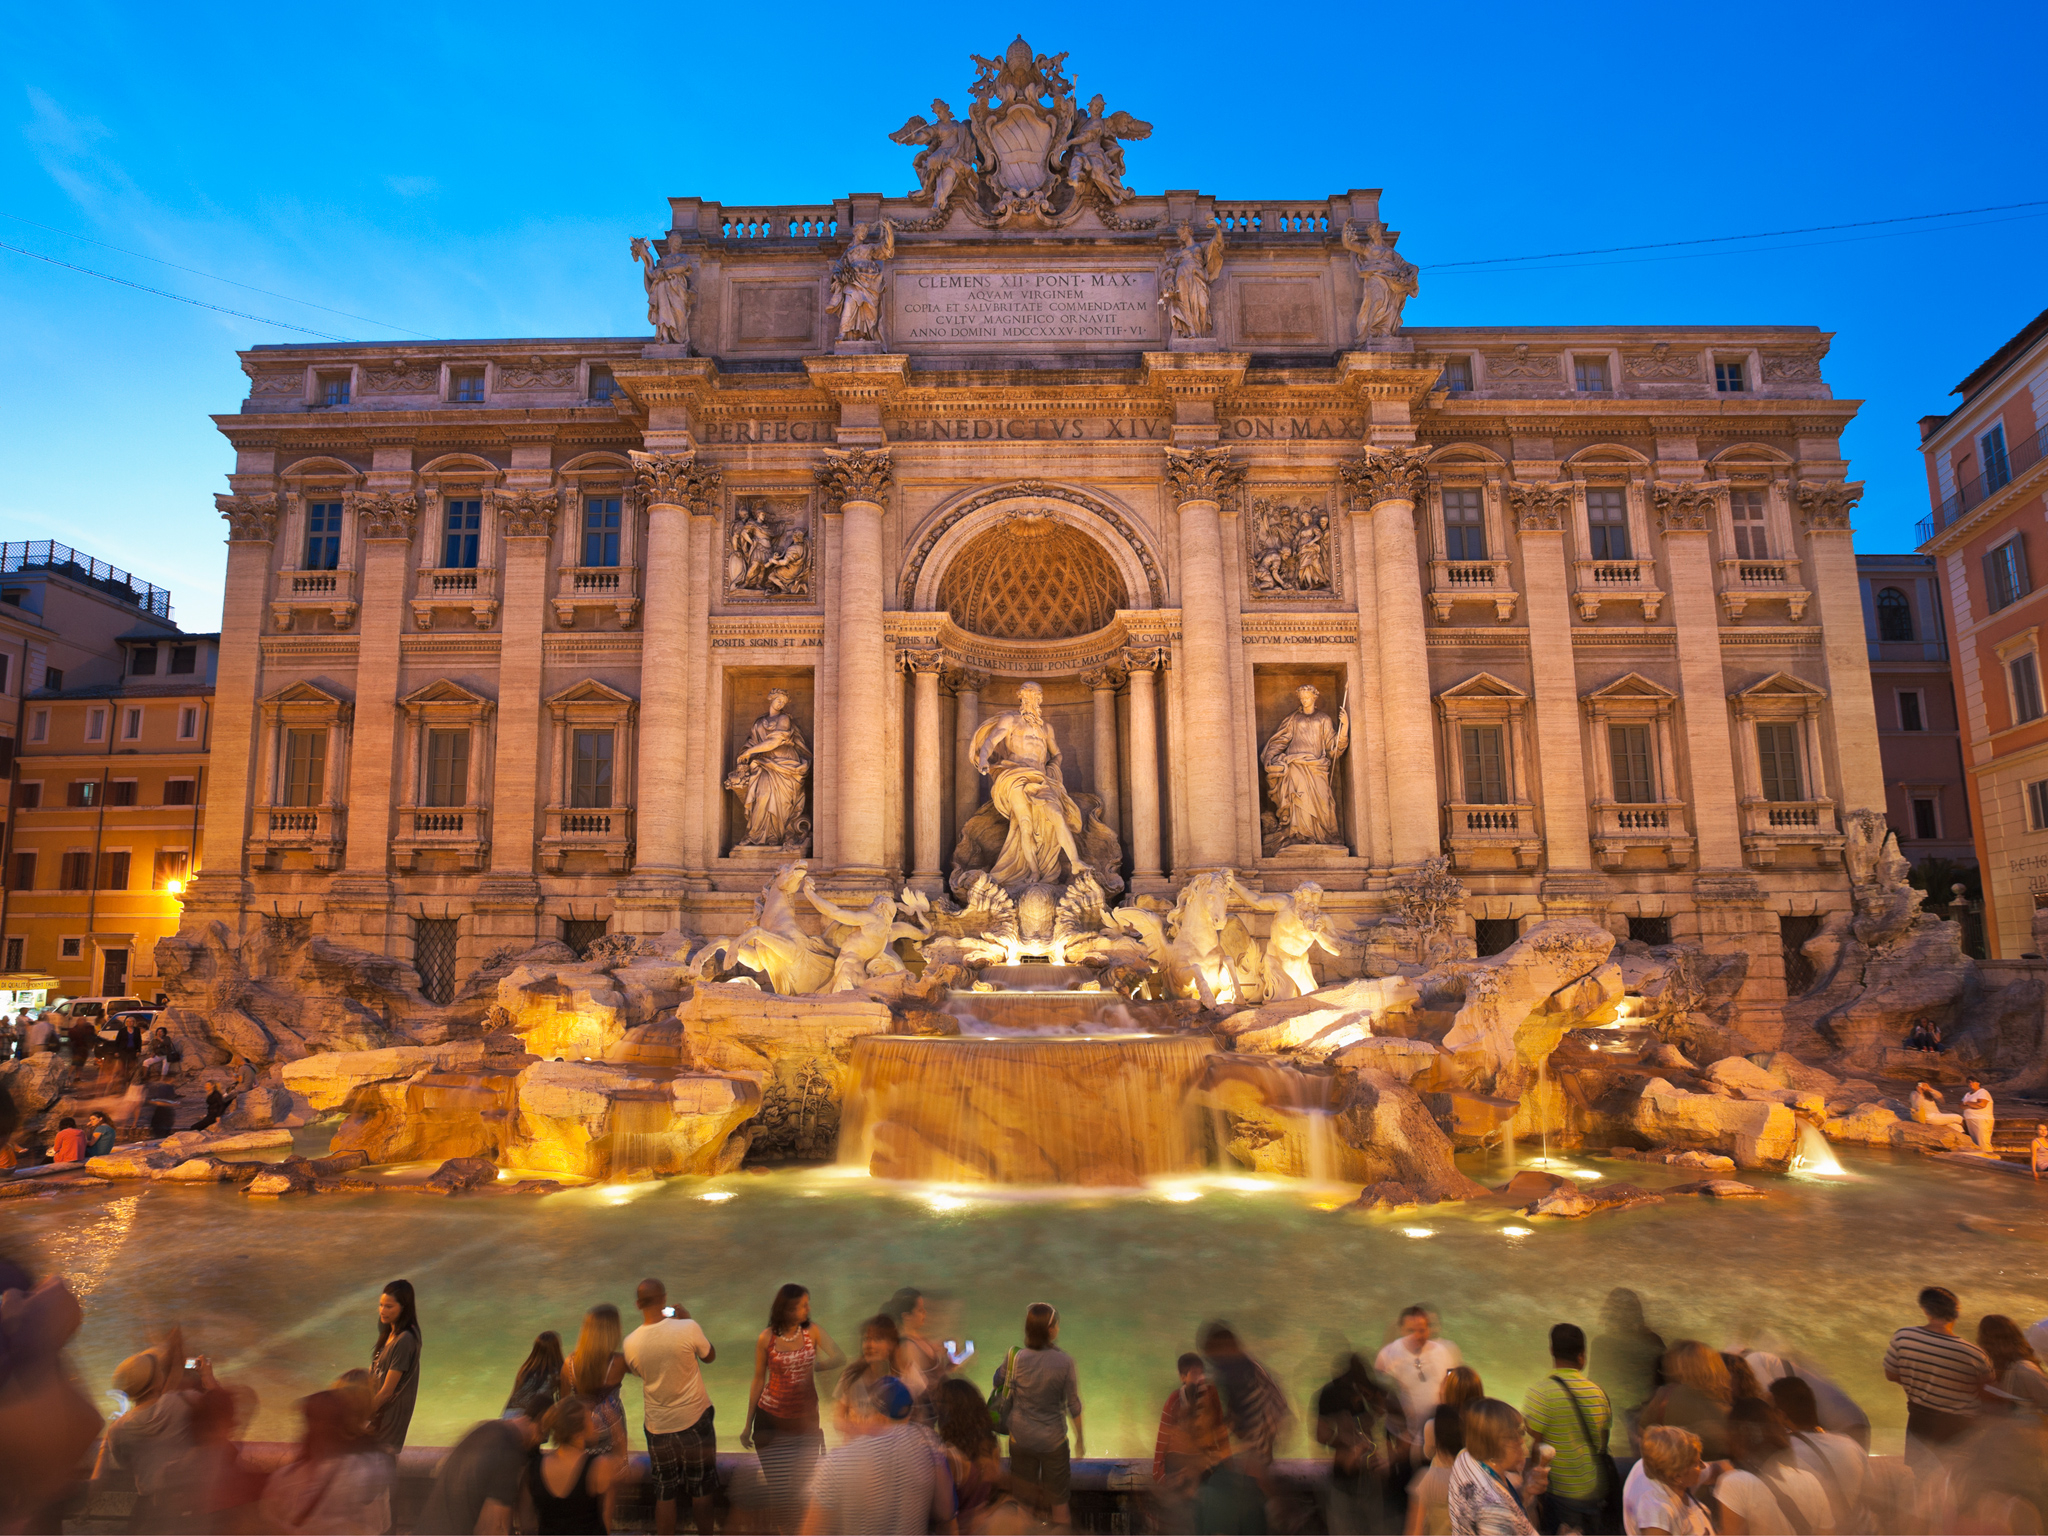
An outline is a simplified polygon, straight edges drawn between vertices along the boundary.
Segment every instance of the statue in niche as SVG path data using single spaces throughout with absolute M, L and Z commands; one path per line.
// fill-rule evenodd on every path
M 1260 759 L 1278 821 L 1267 836 L 1268 853 L 1299 845 L 1342 846 L 1332 777 L 1336 760 L 1348 749 L 1348 711 L 1341 703 L 1336 720 L 1316 709 L 1320 691 L 1305 684 L 1296 691 L 1300 707 L 1286 719 L 1265 744 Z
M 866 908 L 845 909 L 818 893 L 813 880 L 807 875 L 802 882 L 803 893 L 820 915 L 850 931 L 838 934 L 828 933 L 828 941 L 836 941 L 837 951 L 827 991 L 836 992 L 858 990 L 868 978 L 907 972 L 907 968 L 892 948 L 897 939 L 926 937 L 927 928 L 897 920 L 898 902 L 888 894 L 877 896 Z
M 1346 225 L 1341 236 L 1344 248 L 1353 253 L 1363 293 L 1356 323 L 1359 341 L 1394 335 L 1401 325 L 1404 303 L 1419 292 L 1419 276 L 1417 268 L 1395 252 L 1384 223 L 1374 219 L 1366 224 L 1366 240 L 1361 243 L 1351 225 Z
M 779 688 L 768 692 L 768 713 L 755 720 L 745 746 L 740 751 L 723 787 L 742 797 L 748 828 L 740 847 L 803 848 L 812 827 L 805 810 L 805 784 L 812 756 L 800 727 L 787 713 L 789 695 Z
M 1105 115 L 1105 98 L 1099 93 L 1090 99 L 1087 110 L 1060 146 L 1049 157 L 1055 163 L 1066 154 L 1065 178 L 1078 192 L 1094 188 L 1112 208 L 1137 196 L 1123 185 L 1125 162 L 1120 140 L 1141 140 L 1150 136 L 1153 126 L 1121 110 Z
M 1251 536 L 1253 543 L 1252 584 L 1262 594 L 1331 590 L 1327 556 L 1328 518 L 1320 504 L 1276 505 L 1268 498 L 1254 498 L 1252 505 Z
M 667 238 L 666 253 L 657 260 L 647 240 L 635 237 L 631 245 L 632 256 L 644 265 L 643 279 L 648 299 L 648 320 L 655 328 L 658 342 L 689 347 L 690 316 L 694 298 L 690 272 L 682 257 L 682 240 L 679 233 L 672 231 Z
M 811 586 L 811 557 L 805 510 L 801 505 L 779 508 L 768 498 L 738 497 L 728 543 L 727 581 L 733 594 L 754 594 L 764 597 L 808 597 Z
M 1054 731 L 1042 712 L 1043 689 L 1033 681 L 1020 687 L 1018 707 L 985 720 L 973 735 L 970 750 L 978 774 L 991 778 L 990 804 L 1009 826 L 991 878 L 1005 888 L 1021 884 L 1058 884 L 1065 875 L 1086 868 L 1075 839 L 1084 827 L 1082 812 L 1065 790 Z
M 1211 332 L 1210 286 L 1222 270 L 1223 232 L 1220 225 L 1205 246 L 1196 246 L 1190 225 L 1184 221 L 1175 227 L 1179 245 L 1169 253 L 1159 270 L 1160 306 L 1166 309 L 1173 336 L 1189 338 L 1206 337 Z
M 879 341 L 879 322 L 886 261 L 893 258 L 895 229 L 886 217 L 873 224 L 856 224 L 849 244 L 829 268 L 829 304 L 839 317 L 839 341 Z
M 1319 986 L 1309 962 L 1310 953 L 1319 948 L 1334 957 L 1340 954 L 1334 924 L 1321 910 L 1322 888 L 1314 882 L 1300 882 L 1291 893 L 1264 897 L 1246 891 L 1233 874 L 1229 878 L 1230 889 L 1238 899 L 1258 912 L 1271 914 L 1272 920 L 1264 948 L 1262 974 L 1264 1000 L 1271 1001 L 1309 995 Z
M 919 188 L 908 195 L 910 201 L 931 204 L 936 211 L 948 208 L 964 177 L 971 186 L 979 150 L 972 125 L 955 118 L 948 103 L 937 98 L 930 104 L 937 120 L 928 123 L 921 115 L 912 115 L 903 127 L 889 136 L 894 144 L 923 146 L 913 160 L 913 169 L 919 180 Z

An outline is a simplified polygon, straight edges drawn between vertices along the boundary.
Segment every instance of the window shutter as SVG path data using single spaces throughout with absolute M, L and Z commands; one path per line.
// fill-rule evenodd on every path
M 1997 550 L 1986 551 L 1982 558 L 1987 604 L 1990 611 L 1995 612 L 2008 604 L 2002 596 L 2002 574 L 2000 569 L 1999 554 Z
M 2025 532 L 2021 531 L 2010 541 L 2012 582 L 2013 588 L 2010 599 L 2014 602 L 2031 591 Z

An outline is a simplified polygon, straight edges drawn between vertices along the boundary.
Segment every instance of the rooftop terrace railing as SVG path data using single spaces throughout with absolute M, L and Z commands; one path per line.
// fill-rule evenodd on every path
M 112 597 L 169 622 L 173 617 L 170 593 L 104 561 L 54 541 L 23 541 L 0 543 L 0 574 L 46 571 L 80 581 Z
M 1929 517 L 1921 519 L 1916 526 L 1917 542 L 1924 544 L 1946 528 L 1953 526 L 2019 476 L 2035 467 L 2042 457 L 2042 434 L 2038 431 L 1990 462 L 1971 478 L 1960 483 L 1955 492 L 1943 500 Z

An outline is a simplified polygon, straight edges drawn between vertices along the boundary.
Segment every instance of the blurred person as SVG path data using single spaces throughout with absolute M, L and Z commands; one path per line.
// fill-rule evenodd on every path
M 92 1049 L 97 1042 L 97 1032 L 90 1022 L 81 1017 L 73 1019 L 66 1031 L 66 1040 L 74 1072 L 83 1072 L 91 1055 Z
M 159 1506 L 170 1531 L 198 1533 L 242 1533 L 266 1530 L 257 1505 L 266 1485 L 266 1475 L 243 1462 L 236 1440 L 237 1424 L 253 1414 L 256 1405 L 253 1392 L 218 1387 L 198 1394 L 193 1406 L 190 1449 L 167 1469 L 165 1495 Z
M 1905 1453 L 1907 1464 L 1923 1475 L 1931 1475 L 1940 1469 L 1942 1451 L 1964 1437 L 1978 1413 L 1979 1389 L 1991 1381 L 1991 1363 L 1983 1351 L 1954 1333 L 1960 1305 L 1954 1293 L 1945 1287 L 1928 1286 L 1916 1298 L 1926 1321 L 1897 1330 L 1892 1336 L 1883 1358 L 1884 1378 L 1903 1387 L 1908 1403 Z
M 217 1082 L 209 1081 L 205 1084 L 207 1090 L 202 1118 L 190 1128 L 196 1132 L 209 1130 L 218 1123 L 227 1110 L 229 1101 Z
M 1693 1494 L 1704 1472 L 1699 1436 L 1685 1429 L 1659 1425 L 1644 1428 L 1641 1435 L 1641 1457 L 1631 1470 L 1622 1492 L 1624 1536 L 1715 1536 L 1715 1529 L 1706 1509 Z
M 319 1533 L 323 1536 L 379 1536 L 391 1528 L 390 1496 L 395 1480 L 396 1460 L 363 1431 L 360 1403 L 345 1389 L 330 1389 L 302 1399 L 298 1405 L 306 1425 L 297 1456 L 271 1476 L 261 1498 L 262 1530 L 286 1533 Z
M 1475 1368 L 1460 1364 L 1447 1372 L 1438 1390 L 1438 1407 L 1449 1406 L 1462 1408 L 1464 1404 L 1486 1396 L 1482 1378 Z M 1431 1418 L 1423 1427 L 1422 1450 L 1425 1457 L 1434 1458 L 1434 1443 L 1433 1439 L 1435 1416 L 1433 1411 Z
M 953 1493 L 953 1521 L 961 1536 L 981 1536 L 985 1533 L 1021 1531 L 1036 1523 L 1009 1494 L 1010 1478 L 1003 1465 L 999 1443 L 991 1424 L 987 1401 L 971 1382 L 950 1376 L 937 1390 L 937 1433 Z
M 1436 1336 L 1436 1319 L 1427 1307 L 1417 1304 L 1404 1308 L 1398 1319 L 1399 1335 L 1379 1352 L 1374 1367 L 1395 1387 L 1403 1413 L 1402 1443 L 1411 1463 L 1421 1459 L 1424 1426 L 1431 1421 L 1444 1377 L 1463 1362 L 1458 1346 Z
M 1216 1321 L 1205 1324 L 1198 1334 L 1197 1346 L 1221 1403 L 1225 1425 L 1230 1432 L 1233 1458 L 1260 1479 L 1274 1457 L 1276 1444 L 1293 1415 L 1284 1392 L 1272 1374 L 1246 1351 L 1239 1337 L 1229 1323 Z
M 514 1383 L 503 1410 L 506 1415 L 521 1412 L 538 1421 L 561 1394 L 565 1369 L 565 1359 L 560 1334 L 552 1330 L 546 1330 L 536 1335 L 528 1355 L 517 1369 Z
M 1449 1499 L 1452 1472 L 1457 1456 L 1464 1448 L 1463 1405 L 1440 1404 L 1433 1417 L 1431 1438 L 1434 1450 L 1430 1463 L 1416 1472 L 1408 1487 L 1408 1516 L 1405 1528 L 1406 1536 L 1450 1536 L 1451 1522 Z
M 537 1446 L 528 1453 L 526 1485 L 537 1516 L 536 1530 L 542 1536 L 607 1536 L 609 1525 L 606 1513 L 607 1496 L 628 1464 L 625 1435 L 616 1435 L 613 1450 L 602 1454 L 593 1447 L 598 1428 L 595 1416 L 580 1395 L 563 1397 L 548 1412 L 540 1428 L 553 1444 L 544 1454 Z
M 2034 1136 L 2030 1144 L 2029 1153 L 2029 1167 L 2034 1178 L 2037 1182 L 2044 1171 L 2048 1171 L 2048 1123 L 2037 1123 Z
M 1667 1382 L 1654 1394 L 1640 1415 L 1641 1425 L 1667 1425 L 1688 1430 L 1701 1440 L 1704 1456 L 1711 1461 L 1724 1460 L 1728 1454 L 1727 1419 L 1734 1392 L 1725 1361 L 1720 1353 L 1697 1340 L 1682 1340 L 1667 1353 L 1662 1367 Z
M 1154 1528 L 1164 1530 L 1185 1529 L 1192 1524 L 1195 1493 L 1206 1471 L 1229 1455 L 1228 1436 L 1223 1430 L 1221 1404 L 1209 1383 L 1202 1356 L 1188 1351 L 1177 1358 L 1178 1385 L 1165 1399 L 1156 1431 L 1152 1470 L 1152 1511 Z
M 678 1501 L 688 1498 L 698 1532 L 711 1536 L 717 1481 L 715 1412 L 702 1380 L 701 1365 L 716 1362 L 716 1349 L 685 1306 L 669 1304 L 664 1282 L 651 1277 L 640 1282 L 634 1297 L 643 1322 L 621 1344 L 627 1370 L 643 1381 L 643 1424 L 655 1497 L 657 1534 L 669 1536 L 675 1531 Z
M 1938 1108 L 1943 1101 L 1941 1093 L 1926 1082 L 1919 1082 L 1909 1097 L 1909 1117 L 1916 1123 L 1933 1126 L 1951 1126 L 1959 1128 L 1963 1125 L 1963 1116 Z
M 1760 1378 L 1744 1354 L 1738 1351 L 1722 1351 L 1721 1357 L 1729 1375 L 1731 1403 L 1745 1399 L 1763 1401 L 1768 1399 Z
M 64 1351 L 83 1320 L 82 1308 L 63 1280 L 37 1280 L 30 1271 L 0 1255 L 0 1530 L 55 1530 L 81 1460 L 101 1433 L 103 1421 L 66 1366 Z M 18 1113 L 10 1096 L 0 1091 L 0 1147 L 14 1135 Z
M 811 1491 L 809 1510 L 803 1530 L 821 1536 L 920 1536 L 928 1530 L 952 1531 L 953 1493 L 942 1471 L 948 1464 L 927 1430 L 910 1422 L 914 1400 L 908 1386 L 895 1377 L 884 1377 L 855 1399 L 852 1438 L 834 1450 L 817 1471 Z
M 768 1492 L 772 1530 L 794 1532 L 801 1522 L 805 1498 L 824 1447 L 815 1371 L 835 1369 L 844 1357 L 825 1331 L 812 1321 L 809 1291 L 794 1283 L 782 1285 L 772 1303 L 767 1327 L 757 1336 L 754 1369 L 740 1441 L 742 1448 L 755 1449 Z
M 1713 1491 L 1720 1514 L 1716 1527 L 1722 1536 L 1821 1536 L 1835 1529 L 1828 1495 L 1819 1480 L 1792 1455 L 1790 1433 L 1782 1415 L 1767 1401 L 1744 1397 L 1731 1405 L 1728 1426 L 1731 1467 L 1716 1479 Z
M 113 1374 L 112 1386 L 130 1402 L 127 1411 L 107 1426 L 94 1476 L 96 1482 L 115 1469 L 131 1476 L 137 1494 L 130 1529 L 148 1533 L 164 1525 L 162 1500 L 168 1489 L 167 1472 L 192 1446 L 192 1413 L 199 1394 L 216 1386 L 209 1359 L 200 1355 L 190 1370 L 181 1366 L 182 1334 L 174 1328 L 168 1340 L 121 1362 Z
M 148 1134 L 150 1138 L 160 1140 L 173 1134 L 178 1103 L 178 1094 L 174 1085 L 167 1081 L 159 1081 L 148 1085 L 143 1094 L 143 1105 L 148 1117 Z
M 1005 1418 L 1000 1429 L 1010 1437 L 1010 1472 L 1018 1485 L 1032 1487 L 1034 1502 L 1049 1508 L 1054 1525 L 1070 1525 L 1071 1457 L 1086 1454 L 1082 1399 L 1079 1392 L 1077 1367 L 1071 1356 L 1057 1347 L 1060 1324 L 1057 1310 L 1048 1303 L 1034 1303 L 1024 1317 L 1024 1347 L 1012 1349 L 995 1376 L 994 1389 Z M 1070 1419 L 1073 1432 L 1071 1449 L 1066 1428 Z
M 2028 1499 L 2039 1515 L 2048 1516 L 2048 1381 L 2034 1347 L 2009 1316 L 1990 1313 L 1980 1320 L 1976 1341 L 1988 1358 L 1994 1379 L 1986 1392 L 1988 1410 L 1980 1415 L 1980 1444 L 1976 1458 L 1976 1483 L 1987 1492 Z
M 110 1154 L 115 1148 L 118 1137 L 117 1129 L 105 1112 L 94 1110 L 88 1117 L 86 1128 L 87 1143 L 86 1155 L 88 1159 Z
M 540 1424 L 521 1412 L 476 1424 L 461 1438 L 442 1461 L 426 1500 L 411 1527 L 416 1536 L 506 1536 L 511 1531 L 529 1453 L 541 1440 Z
M 1612 1527 L 1606 1511 L 1611 1499 L 1618 1499 L 1618 1479 L 1608 1450 L 1613 1411 L 1605 1392 L 1583 1373 L 1588 1351 L 1584 1332 L 1575 1324 L 1561 1323 L 1550 1328 L 1548 1344 L 1553 1371 L 1527 1391 L 1522 1411 L 1529 1434 L 1554 1450 L 1541 1510 L 1543 1530 L 1553 1533 L 1569 1527 L 1581 1532 L 1601 1532 Z
M 65 1116 L 60 1119 L 59 1128 L 51 1144 L 51 1158 L 53 1163 L 61 1164 L 83 1162 L 87 1154 L 87 1135 L 78 1126 L 75 1117 Z
M 378 1446 L 395 1456 L 403 1447 L 418 1398 L 423 1339 L 417 1315 L 415 1291 L 409 1280 L 399 1279 L 388 1283 L 380 1293 L 377 1308 L 378 1334 L 370 1368 L 373 1394 L 372 1434 Z
M 1380 1481 L 1388 1462 L 1383 1438 L 1395 1407 L 1362 1355 L 1347 1353 L 1334 1361 L 1332 1379 L 1316 1393 L 1313 1436 L 1317 1444 L 1331 1448 L 1329 1530 L 1359 1531 L 1379 1528 L 1381 1514 Z M 1183 1364 L 1192 1359 L 1198 1372 L 1203 1364 L 1199 1357 L 1182 1356 Z
M 1798 1464 L 1814 1475 L 1828 1496 L 1835 1532 L 1846 1533 L 1864 1530 L 1862 1499 L 1867 1456 L 1863 1447 L 1845 1436 L 1828 1433 L 1820 1427 L 1816 1397 L 1810 1385 L 1796 1375 L 1774 1379 L 1769 1388 L 1770 1399 L 1783 1417 L 1791 1436 L 1791 1451 Z
M 887 1312 L 865 1319 L 860 1329 L 860 1353 L 842 1372 L 834 1391 L 834 1423 L 841 1435 L 849 1438 L 861 1432 L 861 1426 L 874 1423 L 873 1418 L 867 1411 L 866 1399 L 883 1379 L 894 1379 L 894 1358 L 902 1340 L 894 1320 Z
M 26 1054 L 34 1055 L 55 1052 L 59 1043 L 54 1021 L 46 1011 L 38 1014 L 28 1028 L 26 1039 Z
M 1773 1383 L 1784 1377 L 1797 1377 L 1811 1389 L 1815 1398 L 1820 1425 L 1825 1431 L 1847 1437 L 1868 1451 L 1872 1429 L 1867 1413 L 1837 1384 L 1808 1361 L 1788 1354 L 1753 1348 L 1740 1353 L 1767 1394 Z
M 1507 1403 L 1483 1397 L 1465 1406 L 1460 1416 L 1466 1444 L 1452 1463 L 1448 1503 L 1453 1536 L 1537 1536 L 1532 1517 L 1547 1483 L 1542 1463 L 1529 1467 L 1528 1442 L 1521 1415 Z
M 369 1370 L 359 1367 L 343 1371 L 329 1385 L 327 1390 L 340 1395 L 356 1434 L 364 1439 L 372 1438 L 375 1413 L 374 1393 Z
M 1993 1154 L 1993 1135 L 1995 1124 L 1995 1110 L 1993 1097 L 1977 1078 L 1966 1079 L 1966 1091 L 1961 1099 L 1962 1117 L 1964 1128 L 1977 1150 L 1988 1155 Z
M 620 1312 L 612 1303 L 598 1303 L 585 1313 L 574 1348 L 565 1365 L 565 1392 L 581 1397 L 594 1416 L 590 1444 L 594 1454 L 609 1455 L 625 1437 L 622 1384 L 626 1372 Z
M 926 1332 L 932 1321 L 927 1297 L 915 1288 L 901 1287 L 883 1310 L 893 1318 L 901 1338 L 895 1362 L 895 1374 L 910 1388 L 917 1402 L 916 1419 L 930 1425 L 936 1418 L 938 1389 L 954 1370 L 974 1357 L 974 1349 L 970 1340 L 958 1354 L 953 1353 L 949 1344 L 930 1339 Z
M 1989 1362 L 1993 1388 L 2011 1401 L 2016 1412 L 2040 1422 L 2048 1413 L 2048 1380 L 2034 1346 L 2011 1318 L 2002 1314 L 1986 1314 L 1979 1322 L 1976 1343 Z

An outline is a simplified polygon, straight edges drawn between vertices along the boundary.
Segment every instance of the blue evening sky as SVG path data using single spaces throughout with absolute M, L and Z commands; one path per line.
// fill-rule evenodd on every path
M 1198 188 L 1228 197 L 1312 197 L 1372 185 L 1424 279 L 1411 324 L 1812 323 L 1837 334 L 1825 371 L 1837 395 L 1867 402 L 1845 442 L 1853 474 L 1868 480 L 1858 546 L 1904 550 L 1927 505 L 1915 420 L 1949 408 L 1951 386 L 2048 303 L 2048 206 L 1914 227 L 1755 241 L 1736 249 L 1433 275 L 1429 263 L 1787 229 L 2048 199 L 2039 74 L 2048 11 L 2037 3 L 1968 5 L 1341 6 L 470 5 L 10 6 L 0 97 L 0 241 L 196 298 L 350 339 L 635 335 L 647 329 L 629 237 L 665 229 L 667 194 L 773 204 L 911 187 L 910 154 L 885 136 L 938 95 L 965 109 L 971 51 L 997 55 L 1020 28 L 1038 51 L 1066 50 L 1077 87 L 1157 125 L 1128 155 L 1133 186 Z M 213 504 L 231 457 L 207 418 L 243 398 L 236 348 L 296 333 L 164 300 L 0 250 L 0 412 L 9 470 L 0 482 L 0 537 L 65 539 L 170 588 L 187 628 L 218 625 L 223 547 Z M 163 262 L 290 296 L 257 294 Z

